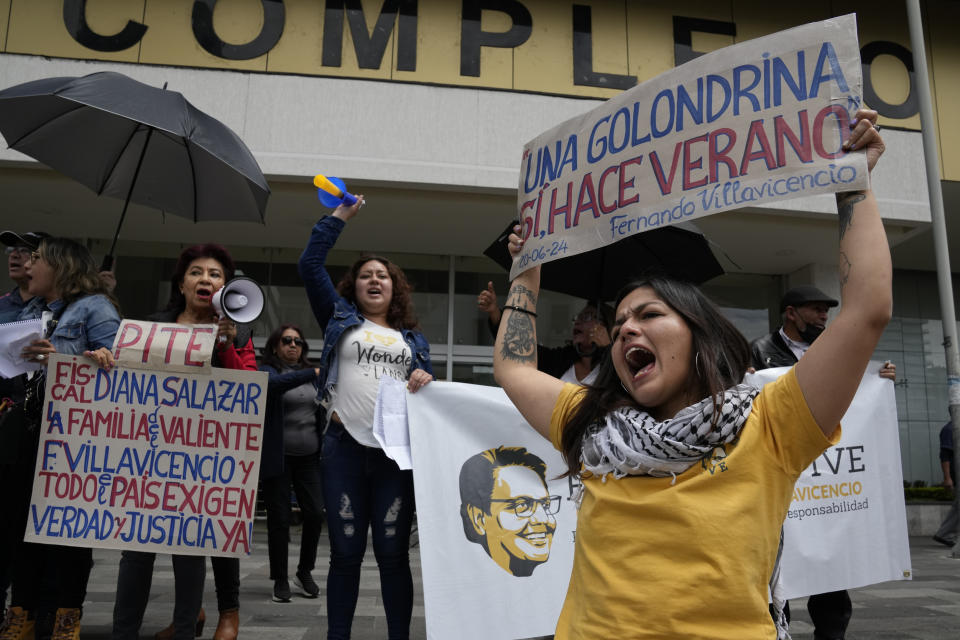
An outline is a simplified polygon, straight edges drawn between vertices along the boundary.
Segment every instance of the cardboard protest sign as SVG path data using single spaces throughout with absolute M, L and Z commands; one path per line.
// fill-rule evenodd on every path
M 842 438 L 803 472 L 794 489 L 794 496 L 784 524 L 784 556 L 781 577 L 785 597 L 789 598 L 859 587 L 884 581 L 910 579 L 912 574 L 903 486 L 896 404 L 892 381 L 879 378 L 880 362 L 870 362 L 852 403 L 842 420 Z M 763 384 L 783 374 L 788 368 L 765 369 L 749 376 L 755 384 Z
M 124 367 L 133 368 L 200 373 L 210 373 L 217 326 L 213 324 L 197 325 L 149 322 L 130 320 L 123 320 L 117 332 L 113 351 L 116 362 Z
M 852 117 L 861 105 L 862 81 L 855 15 L 849 15 L 788 30 L 714 51 L 634 87 L 586 113 L 550 129 L 528 143 L 523 151 L 518 189 L 518 210 L 525 247 L 511 269 L 510 279 L 530 267 L 609 244 L 630 235 L 735 208 L 810 195 L 867 188 L 868 175 L 864 153 L 845 154 L 841 146 L 849 134 Z
M 208 375 L 114 367 L 110 372 L 98 368 L 85 357 L 55 354 L 49 361 L 34 484 L 25 538 L 29 542 L 200 555 L 244 556 L 250 554 L 267 388 L 267 373 L 215 368 Z

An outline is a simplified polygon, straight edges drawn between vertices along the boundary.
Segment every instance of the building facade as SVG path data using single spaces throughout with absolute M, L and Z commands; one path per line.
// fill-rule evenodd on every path
M 295 264 L 313 223 L 324 213 L 310 181 L 317 172 L 340 177 L 369 203 L 346 229 L 329 261 L 335 278 L 362 252 L 382 253 L 402 266 L 413 281 L 418 314 L 431 342 L 438 378 L 492 384 L 492 339 L 475 306 L 476 294 L 490 282 L 505 294 L 507 274 L 481 253 L 515 215 L 522 144 L 551 126 L 594 108 L 599 102 L 705 52 L 795 26 L 857 11 L 866 104 L 880 111 L 889 150 L 873 178 L 895 260 L 895 316 L 875 357 L 898 363 L 897 396 L 905 479 L 938 483 L 937 432 L 947 417 L 946 379 L 917 98 L 906 13 L 901 1 L 862 3 L 821 0 L 777 7 L 754 0 L 701 1 L 547 0 L 0 0 L 0 89 L 47 76 L 77 76 L 110 69 L 184 94 L 193 104 L 232 127 L 253 152 L 272 188 L 265 224 L 192 222 L 133 204 L 117 250 L 118 294 L 127 316 L 141 318 L 165 303 L 175 256 L 189 243 L 215 241 L 228 245 L 243 272 L 263 283 L 269 303 L 255 330 L 259 345 L 279 322 L 297 322 L 317 345 L 321 337 L 302 290 Z M 778 297 L 793 284 L 811 283 L 835 294 L 836 221 L 833 197 L 818 196 L 717 214 L 697 221 L 726 272 L 703 287 L 751 340 L 777 326 Z M 123 203 L 99 197 L 16 151 L 0 149 L 0 227 L 81 237 L 98 257 L 107 251 Z M 946 114 L 960 91 L 960 48 L 951 29 L 960 17 L 960 6 L 944 0 L 922 2 L 935 109 Z M 940 169 L 948 216 L 960 200 L 960 149 L 957 125 L 946 117 L 935 126 L 940 144 Z M 582 301 L 545 291 L 539 328 L 545 344 L 561 344 Z

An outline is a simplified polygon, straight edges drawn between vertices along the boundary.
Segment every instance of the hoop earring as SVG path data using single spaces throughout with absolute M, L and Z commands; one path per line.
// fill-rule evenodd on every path
M 695 367 L 697 374 L 698 377 L 703 377 L 703 375 L 700 370 L 699 365 L 699 352 L 696 352 L 695 359 Z
M 623 390 L 629 397 L 630 393 L 623 383 L 621 379 L 620 382 L 620 383 Z

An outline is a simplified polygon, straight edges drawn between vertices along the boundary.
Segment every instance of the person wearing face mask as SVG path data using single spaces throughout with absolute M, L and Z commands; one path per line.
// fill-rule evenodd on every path
M 267 535 L 270 566 L 270 579 L 274 581 L 273 600 L 280 603 L 291 602 L 291 593 L 287 567 L 291 512 L 291 486 L 295 493 L 303 519 L 300 555 L 294 582 L 306 598 L 318 598 L 319 587 L 312 577 L 323 519 L 323 503 L 320 456 L 323 409 L 317 399 L 317 378 L 320 372 L 307 358 L 309 346 L 298 326 L 285 323 L 273 331 L 267 340 L 260 370 L 269 373 L 267 401 L 260 469 L 261 491 L 267 511 Z
M 828 309 L 836 307 L 839 303 L 814 286 L 803 285 L 789 289 L 781 299 L 780 309 L 783 316 L 783 324 L 778 330 L 751 342 L 752 366 L 757 370 L 795 365 L 826 328 Z M 807 605 L 808 612 L 815 627 L 814 640 L 842 640 L 852 614 L 852 602 L 846 590 L 810 595 Z M 888 361 L 880 369 L 879 376 L 895 381 L 896 366 Z M 783 603 L 783 610 L 786 620 L 790 619 L 789 603 Z
M 557 347 L 548 347 L 538 344 L 538 369 L 565 382 L 577 384 L 592 384 L 596 378 L 600 362 L 605 354 L 609 351 L 610 337 L 609 332 L 613 322 L 613 309 L 608 305 L 590 299 L 573 319 L 571 339 L 567 344 Z M 488 327 L 495 338 L 502 316 L 502 311 L 497 302 L 496 292 L 491 281 L 486 288 L 478 294 L 477 303 L 478 309 L 488 315 Z
M 335 289 L 325 266 L 327 255 L 343 229 L 364 202 L 361 195 L 352 207 L 342 206 L 316 223 L 298 265 L 315 318 L 324 330 L 324 346 L 318 363 L 320 395 L 329 399 L 329 418 L 322 444 L 323 480 L 331 553 L 327 582 L 328 640 L 349 639 L 359 591 L 360 573 L 370 527 L 379 573 L 389 639 L 394 640 L 408 638 L 413 605 L 413 584 L 409 561 L 409 542 L 414 512 L 413 476 L 411 470 L 401 470 L 383 451 L 372 432 L 373 415 L 381 377 L 388 376 L 407 382 L 407 389 L 414 394 L 433 379 L 428 340 L 419 330 L 411 298 L 411 288 L 402 270 L 385 258 L 365 254 L 353 264 Z
M 218 328 L 212 363 L 214 367 L 251 371 L 257 370 L 251 330 L 226 318 L 218 318 L 212 303 L 213 294 L 234 276 L 235 267 L 229 252 L 221 245 L 212 243 L 187 247 L 180 254 L 171 281 L 171 296 L 166 308 L 147 319 L 156 322 L 187 324 L 216 324 Z M 137 638 L 148 601 L 155 557 L 155 553 L 126 550 L 122 553 L 119 567 L 112 636 L 113 640 L 133 640 Z M 205 621 L 205 612 L 201 609 L 206 559 L 202 556 L 173 555 L 175 599 L 173 623 L 156 634 L 155 640 L 190 639 L 201 634 Z M 219 556 L 211 558 L 218 603 L 219 619 L 213 640 L 235 640 L 238 634 L 239 620 L 239 559 Z
M 783 323 L 780 329 L 751 342 L 751 352 L 753 365 L 757 370 L 795 364 L 825 328 L 829 309 L 837 306 L 838 302 L 814 286 L 802 285 L 788 290 L 781 299 L 780 310 L 783 317 Z

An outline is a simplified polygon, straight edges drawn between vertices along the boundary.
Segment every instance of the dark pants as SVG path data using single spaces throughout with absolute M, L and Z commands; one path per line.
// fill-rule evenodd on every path
M 319 539 L 323 521 L 323 502 L 321 473 L 319 455 L 314 454 L 305 456 L 284 456 L 284 471 L 278 476 L 263 479 L 261 486 L 267 513 L 268 547 L 270 566 L 270 579 L 275 580 L 288 578 L 288 546 L 291 511 L 290 492 L 292 486 L 303 516 L 303 525 L 298 573 L 314 570 Z
M 113 640 L 135 640 L 138 636 L 150 594 L 155 553 L 149 552 L 123 551 L 120 559 L 113 623 Z M 201 607 L 206 569 L 204 556 L 172 555 L 174 573 L 175 601 L 173 619 L 176 640 L 190 640 L 194 638 L 196 621 Z M 239 608 L 239 560 L 235 558 L 213 557 L 211 561 L 213 567 L 219 611 Z
M 847 591 L 843 590 L 821 594 L 811 595 L 808 600 L 807 609 L 815 628 L 814 633 L 814 640 L 843 640 L 848 625 L 852 614 L 852 603 Z
M 414 511 L 413 477 L 411 471 L 403 471 L 378 448 L 366 447 L 356 442 L 339 423 L 331 421 L 324 436 L 322 449 L 324 494 L 327 507 L 328 531 L 331 547 L 330 567 L 327 580 L 328 640 L 341 640 L 349 638 L 359 590 L 361 567 L 366 547 L 368 528 L 372 527 L 373 546 L 380 574 L 381 588 L 390 640 L 408 639 L 413 603 L 413 585 L 409 561 L 409 541 Z
M 150 593 L 155 553 L 124 550 L 120 558 L 113 622 L 112 640 L 137 640 Z M 205 556 L 196 556 L 172 555 L 175 585 L 175 601 L 173 619 L 175 640 L 192 640 L 195 635 L 196 620 L 201 608 L 205 575 Z
M 40 433 L 35 430 L 25 434 L 16 445 L 21 451 L 14 465 L 6 465 L 4 476 L 4 500 L 2 544 L 5 548 L 5 561 L 9 566 L 11 589 L 11 605 L 35 612 L 43 600 L 55 608 L 81 608 L 86 595 L 86 589 L 92 565 L 92 552 L 90 548 L 29 543 L 22 541 L 29 519 L 29 508 L 33 485 L 36 454 Z M 55 593 L 43 593 L 46 584 L 55 584 Z

